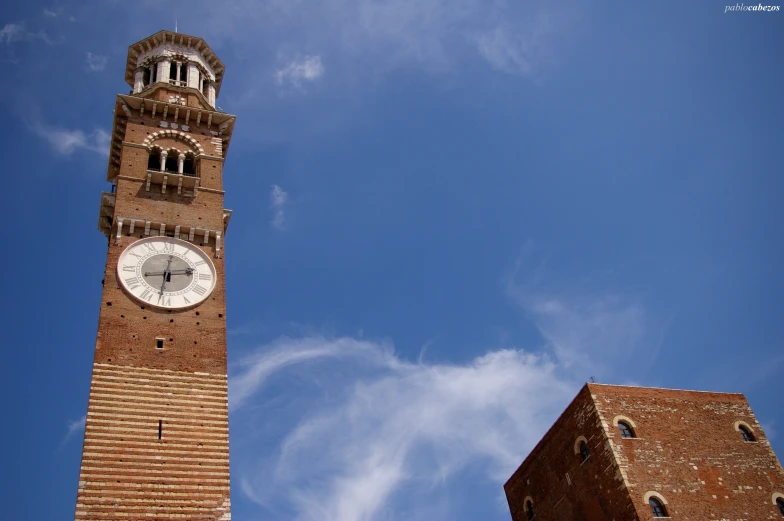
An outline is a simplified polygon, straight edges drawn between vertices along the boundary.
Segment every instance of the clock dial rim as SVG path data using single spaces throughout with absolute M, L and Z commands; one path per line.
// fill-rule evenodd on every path
M 183 310 L 195 307 L 207 301 L 217 285 L 218 272 L 208 253 L 188 241 L 172 237 L 153 236 L 141 238 L 126 246 L 124 250 L 119 255 L 116 268 L 116 274 L 119 284 L 125 293 L 136 302 L 144 306 L 162 310 Z M 184 257 L 191 251 L 206 263 L 211 277 L 208 287 L 203 295 L 196 295 L 193 302 L 182 305 L 163 305 L 155 302 L 155 298 L 148 301 L 136 295 L 130 287 L 125 278 L 130 273 L 123 274 L 123 267 L 131 256 L 130 251 L 146 243 L 153 243 L 156 242 L 169 242 L 186 249 L 185 253 L 174 251 Z M 134 258 L 132 264 L 135 268 L 136 277 L 140 284 L 154 291 L 154 295 L 159 295 L 159 288 L 152 287 L 140 271 L 144 263 L 149 259 L 157 255 L 165 255 L 165 251 L 158 249 L 155 253 L 149 252 L 139 259 Z M 183 290 L 177 290 L 180 295 L 194 297 L 193 291 L 189 290 L 183 294 Z M 200 286 L 197 278 L 195 284 L 190 284 L 187 288 Z M 204 271 L 197 270 L 196 274 L 204 274 Z M 192 263 L 199 262 L 190 259 Z M 163 292 L 165 296 L 169 292 Z M 171 297 L 179 295 L 169 295 Z

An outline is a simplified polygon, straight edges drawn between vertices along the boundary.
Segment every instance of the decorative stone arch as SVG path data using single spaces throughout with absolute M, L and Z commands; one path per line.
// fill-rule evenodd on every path
M 580 446 L 581 442 L 585 442 L 587 445 L 587 438 L 584 436 L 580 436 L 575 440 L 574 447 L 574 454 L 579 456 L 580 452 Z
M 633 420 L 626 416 L 618 415 L 614 417 L 612 422 L 613 426 L 617 427 L 619 422 L 623 422 L 628 424 L 634 430 L 636 435 L 637 427 Z
M 644 501 L 647 506 L 648 503 L 652 496 L 653 497 L 655 498 L 665 505 L 668 505 L 668 501 L 666 499 L 661 493 L 654 491 L 649 491 L 644 494 Z
M 526 519 L 532 519 L 535 514 L 535 509 L 533 508 L 534 502 L 530 495 L 524 499 L 523 504 L 523 511 L 526 515 Z M 529 504 L 531 506 L 531 510 L 529 514 Z
M 784 501 L 784 493 L 774 492 L 772 495 L 772 503 L 777 506 L 777 500 L 780 499 Z
M 194 153 L 196 158 L 204 154 L 204 150 L 201 144 L 197 140 L 183 132 L 169 129 L 165 130 L 161 130 L 153 133 L 146 137 L 142 144 L 151 150 L 152 143 L 158 139 L 166 138 L 170 138 L 182 141 L 190 146 L 195 151 Z
M 741 427 L 741 426 L 746 428 L 756 439 L 757 435 L 753 428 L 747 423 L 745 421 L 739 420 L 734 423 L 734 429 L 735 431 L 739 431 Z

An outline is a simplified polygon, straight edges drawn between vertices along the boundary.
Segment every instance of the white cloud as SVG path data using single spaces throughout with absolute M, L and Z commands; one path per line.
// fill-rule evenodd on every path
M 347 338 L 310 337 L 299 339 L 282 339 L 259 350 L 241 363 L 229 380 L 234 432 L 265 447 L 256 461 L 246 460 L 234 467 L 244 495 L 274 511 L 278 517 L 298 520 L 353 521 L 404 518 L 409 520 L 447 518 L 455 502 L 461 474 L 470 468 L 471 483 L 489 483 L 500 488 L 576 392 L 579 384 L 558 378 L 556 368 L 547 358 L 512 349 L 491 352 L 464 365 L 411 363 L 396 357 L 390 344 Z M 406 492 L 405 507 L 396 503 L 394 495 Z M 434 513 L 435 496 L 447 496 Z M 490 503 L 487 507 L 505 509 L 505 505 Z M 281 380 L 290 384 L 280 393 Z M 275 429 L 268 426 L 271 417 L 275 417 Z M 268 443 L 276 443 L 271 458 L 269 448 Z
M 479 53 L 484 58 L 496 69 L 513 74 L 530 75 L 537 70 L 542 52 L 539 40 L 546 31 L 546 24 L 542 23 L 537 25 L 535 29 L 529 32 L 522 32 L 505 24 L 496 27 L 489 31 L 477 35 L 476 40 Z
M 278 229 L 282 229 L 284 224 L 285 218 L 284 209 L 288 200 L 288 195 L 279 185 L 273 185 L 270 195 L 270 207 L 273 211 L 274 214 L 271 222 L 274 227 Z
M 573 283 L 562 289 L 555 285 L 544 261 L 535 261 L 533 244 L 528 243 L 518 261 L 515 268 L 504 280 L 505 291 L 533 323 L 564 369 L 585 381 L 591 376 L 608 376 L 612 374 L 628 380 L 621 371 L 627 363 L 632 362 L 639 367 L 647 367 L 655 359 L 666 328 L 648 312 L 640 298 L 616 292 L 581 290 Z
M 86 61 L 89 69 L 93 71 L 103 71 L 107 64 L 107 56 L 93 54 L 92 52 L 86 52 Z
M 83 432 L 86 424 L 86 416 L 82 416 L 80 419 L 71 421 L 68 423 L 66 436 L 64 441 L 71 439 L 75 435 Z
M 0 42 L 7 44 L 7 45 L 23 39 L 26 33 L 25 32 L 24 25 L 20 23 L 17 24 L 13 23 L 9 23 L 4 26 L 0 31 Z
M 108 156 L 110 138 L 109 134 L 105 131 L 101 129 L 97 129 L 90 133 L 85 133 L 84 131 L 76 129 L 66 129 L 50 126 L 40 123 L 27 124 L 31 130 L 37 135 L 45 139 L 52 147 L 57 152 L 64 155 L 69 155 L 77 150 L 82 149 L 97 153 L 104 156 Z
M 57 43 L 57 42 L 52 41 L 46 32 L 42 30 L 35 32 L 31 32 L 26 29 L 25 24 L 20 22 L 21 23 L 10 23 L 5 25 L 0 31 L 0 42 L 6 44 L 7 46 L 20 41 L 25 41 L 40 40 L 51 45 Z
M 58 13 L 53 11 L 49 9 L 44 9 L 43 13 L 46 17 L 55 18 L 58 16 Z
M 298 61 L 296 60 L 292 61 L 285 67 L 276 71 L 275 76 L 276 83 L 279 85 L 289 84 L 299 88 L 304 81 L 312 82 L 321 77 L 324 73 L 324 68 L 322 64 L 320 56 L 307 56 Z

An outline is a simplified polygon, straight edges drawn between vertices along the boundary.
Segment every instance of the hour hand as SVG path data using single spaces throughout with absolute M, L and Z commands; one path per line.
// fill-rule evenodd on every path
M 159 272 L 146 272 L 145 271 L 144 276 L 156 276 L 163 275 L 166 273 L 163 271 Z
M 173 275 L 184 274 L 190 275 L 195 271 L 191 268 L 184 268 L 186 269 L 172 270 L 169 272 Z

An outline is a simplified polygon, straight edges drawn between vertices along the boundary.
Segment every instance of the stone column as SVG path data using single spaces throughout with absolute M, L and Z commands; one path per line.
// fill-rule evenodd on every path
M 176 85 L 179 85 L 180 78 L 181 76 L 181 69 L 182 65 L 180 62 L 176 62 L 176 75 L 175 79 Z
M 208 100 L 211 106 L 215 107 L 216 97 L 216 92 L 215 85 L 213 81 L 210 81 L 208 85 Z
M 135 71 L 134 78 L 134 84 L 133 93 L 137 93 L 141 92 L 144 88 L 143 79 L 144 72 L 144 68 L 139 68 Z
M 167 151 L 163 150 L 160 155 L 161 160 L 160 169 L 161 172 L 165 171 L 165 166 L 166 160 L 168 153 Z
M 183 174 L 184 166 L 184 155 L 180 154 L 177 159 L 178 163 L 178 172 L 179 174 Z
M 200 75 L 199 70 L 195 63 L 189 62 L 187 65 L 188 69 L 187 80 L 187 86 L 195 89 L 199 89 L 199 77 Z
M 157 75 L 157 82 L 161 82 L 168 83 L 169 81 L 169 76 L 171 61 L 167 59 L 161 61 L 157 63 L 158 68 Z

